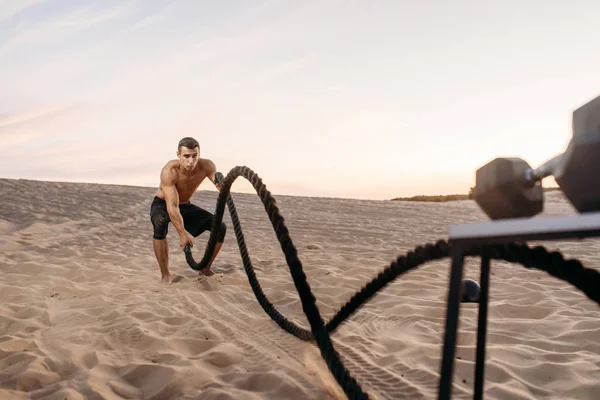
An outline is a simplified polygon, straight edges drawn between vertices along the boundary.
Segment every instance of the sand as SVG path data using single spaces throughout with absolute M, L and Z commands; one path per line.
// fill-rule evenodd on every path
M 264 313 L 249 287 L 228 213 L 224 220 L 231 230 L 214 265 L 215 276 L 201 277 L 187 266 L 173 227 L 169 236 L 170 260 L 174 281 L 170 286 L 159 284 L 159 270 L 152 249 L 151 227 L 148 214 L 154 188 L 0 179 L 0 399 L 320 399 L 343 398 L 314 346 L 287 334 Z M 600 399 L 600 308 L 573 287 L 542 272 L 503 262 L 492 262 L 485 393 L 487 399 Z M 355 292 L 398 256 L 420 244 L 446 238 L 451 224 L 487 219 L 472 201 L 422 203 L 276 196 L 324 318 L 328 320 Z M 331 337 L 345 364 L 364 389 L 379 399 L 432 399 L 437 395 L 446 305 L 449 259 L 428 264 L 394 281 L 340 327 Z M 257 195 L 233 193 L 250 253 L 264 291 L 282 314 L 298 324 L 308 326 L 279 245 Z M 462 304 L 452 398 L 472 398 L 474 372 L 477 304 Z M 600 267 L 600 240 L 542 242 L 548 249 L 560 249 L 566 257 L 578 258 L 587 266 Z M 566 215 L 574 212 L 559 194 L 551 193 L 544 215 Z M 199 191 L 192 201 L 214 212 L 216 192 Z M 479 281 L 478 259 L 467 259 L 465 277 Z M 193 251 L 197 261 L 202 257 L 208 233 L 197 237 Z

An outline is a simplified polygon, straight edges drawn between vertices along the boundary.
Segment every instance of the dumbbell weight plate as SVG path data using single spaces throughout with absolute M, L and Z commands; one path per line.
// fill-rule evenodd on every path
M 527 162 L 519 158 L 496 158 L 480 168 L 476 172 L 476 183 L 474 191 L 474 199 L 487 216 L 492 219 L 521 218 L 533 216 L 543 211 L 544 201 L 543 188 L 539 182 L 529 186 L 525 181 L 526 171 L 531 168 Z
M 600 130 L 595 132 L 591 132 L 574 135 L 562 157 L 561 161 L 554 172 L 554 176 L 562 191 L 578 212 L 600 211 Z
M 600 132 L 600 96 L 599 96 L 575 110 L 572 117 L 572 126 L 573 136 L 581 136 L 590 134 Z

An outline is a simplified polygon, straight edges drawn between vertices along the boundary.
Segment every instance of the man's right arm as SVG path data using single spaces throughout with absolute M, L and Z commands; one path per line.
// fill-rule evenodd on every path
M 183 219 L 179 210 L 179 196 L 175 184 L 175 177 L 173 171 L 165 167 L 161 172 L 161 187 L 164 194 L 168 212 L 171 222 L 179 234 L 180 238 L 186 235 Z

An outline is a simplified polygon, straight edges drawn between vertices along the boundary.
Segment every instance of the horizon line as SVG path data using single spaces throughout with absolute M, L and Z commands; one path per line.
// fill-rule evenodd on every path
M 398 198 L 407 199 L 412 197 L 423 196 L 431 197 L 440 196 L 468 195 L 468 191 L 465 193 L 459 193 L 439 194 L 431 195 L 417 194 L 410 196 L 400 196 L 382 199 L 372 199 L 351 197 L 318 195 L 303 195 L 280 193 L 276 193 L 269 190 L 270 193 L 275 196 L 297 197 L 310 198 L 333 199 L 355 200 L 364 201 L 393 201 Z M 138 188 L 157 189 L 159 186 L 155 186 L 136 184 L 105 183 L 94 181 L 61 180 L 24 178 L 12 178 L 0 176 L 0 180 L 26 181 L 56 183 L 81 184 L 116 186 Z M 195 192 L 218 192 L 217 188 L 211 189 L 202 189 L 198 188 Z M 255 192 L 241 192 L 230 190 L 230 193 L 243 194 L 258 194 Z

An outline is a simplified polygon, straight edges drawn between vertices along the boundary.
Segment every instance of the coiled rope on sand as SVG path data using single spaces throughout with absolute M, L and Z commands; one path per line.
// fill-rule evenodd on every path
M 403 274 L 431 261 L 450 257 L 452 244 L 444 240 L 415 247 L 414 250 L 400 256 L 361 289 L 355 293 L 326 324 L 322 319 L 313 294 L 309 285 L 296 249 L 274 198 L 256 173 L 246 166 L 235 166 L 225 177 L 220 173 L 216 173 L 216 179 L 220 186 L 212 230 L 201 261 L 197 263 L 194 259 L 189 245 L 184 248 L 185 257 L 190 267 L 195 270 L 201 270 L 207 265 L 215 248 L 226 205 L 228 206 L 244 267 L 251 287 L 258 301 L 268 315 L 284 330 L 302 340 L 316 342 L 321 354 L 332 374 L 349 399 L 368 399 L 367 395 L 356 380 L 346 369 L 333 345 L 330 336 L 343 322 L 357 311 L 361 306 L 392 281 Z M 301 300 L 302 308 L 310 325 L 310 331 L 290 321 L 276 309 L 264 293 L 254 271 L 235 206 L 230 194 L 231 185 L 240 176 L 246 178 L 254 187 L 263 204 L 280 244 L 296 288 Z M 592 300 L 600 305 L 600 271 L 584 267 L 577 259 L 565 259 L 561 253 L 556 251 L 550 252 L 541 246 L 531 247 L 525 244 L 512 243 L 505 245 L 474 246 L 463 252 L 467 256 L 480 256 L 484 253 L 492 259 L 502 260 L 547 272 L 550 275 L 570 283 Z

